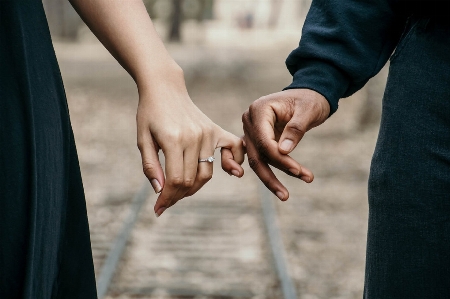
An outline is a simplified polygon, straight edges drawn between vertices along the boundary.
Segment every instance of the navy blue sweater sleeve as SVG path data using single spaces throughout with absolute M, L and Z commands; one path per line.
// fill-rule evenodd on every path
M 396 12 L 395 0 L 313 0 L 305 22 L 299 47 L 290 54 L 286 61 L 287 68 L 293 76 L 293 83 L 284 89 L 307 88 L 320 92 L 330 102 L 331 114 L 337 110 L 339 98 L 349 96 L 358 90 L 384 66 L 397 44 L 407 18 Z

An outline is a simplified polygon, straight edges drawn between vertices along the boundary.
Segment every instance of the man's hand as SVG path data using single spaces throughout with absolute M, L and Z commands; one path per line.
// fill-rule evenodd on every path
M 321 94 L 309 89 L 291 89 L 269 95 L 261 98 L 252 103 L 242 118 L 245 135 L 243 139 L 247 150 L 249 165 L 265 185 L 281 200 L 287 200 L 289 196 L 288 190 L 284 187 L 274 174 L 269 166 L 271 165 L 290 175 L 309 183 L 313 181 L 314 177 L 311 171 L 303 167 L 296 161 L 288 155 L 297 145 L 307 131 L 323 123 L 329 115 L 330 109 L 328 102 Z

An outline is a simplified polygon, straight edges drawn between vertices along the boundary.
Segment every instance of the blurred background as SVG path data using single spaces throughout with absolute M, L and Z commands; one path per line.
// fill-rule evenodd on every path
M 180 202 L 157 219 L 153 214 L 154 194 L 149 197 L 141 212 L 108 291 L 106 298 L 283 298 L 267 239 L 259 198 L 261 194 L 258 180 L 245 162 L 246 175 L 241 180 L 224 174 L 216 161 L 214 178 L 197 194 Z M 273 199 L 280 233 L 288 266 L 298 297 L 304 299 L 343 299 L 362 298 L 367 221 L 367 183 L 369 168 L 378 130 L 382 97 L 386 76 L 386 68 L 360 91 L 350 98 L 341 100 L 339 111 L 324 124 L 308 133 L 292 155 L 315 173 L 315 181 L 308 185 L 277 172 L 292 194 L 286 203 Z M 146 7 L 159 33 L 170 53 L 184 70 L 188 89 L 193 101 L 215 122 L 238 136 L 242 135 L 241 115 L 255 99 L 267 94 L 277 92 L 292 81 L 283 61 L 297 45 L 301 35 L 301 29 L 311 0 L 145 0 Z M 138 96 L 134 82 L 97 40 L 79 18 L 66 0 L 43 0 L 66 90 L 85 188 L 96 272 L 99 277 L 104 261 L 128 214 L 131 199 L 146 181 L 141 169 L 140 156 L 136 146 L 135 118 Z

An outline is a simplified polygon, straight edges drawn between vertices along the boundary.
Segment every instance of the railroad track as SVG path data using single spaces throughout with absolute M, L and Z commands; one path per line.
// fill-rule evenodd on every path
M 296 291 L 289 274 L 285 253 L 278 227 L 273 195 L 263 185 L 258 185 L 253 198 L 205 196 L 184 202 L 171 208 L 155 221 L 153 216 L 139 215 L 150 195 L 148 184 L 145 184 L 128 205 L 126 214 L 121 206 L 121 216 L 116 218 L 116 227 L 120 227 L 114 238 L 104 232 L 105 227 L 94 229 L 92 233 L 92 241 L 94 260 L 99 271 L 97 275 L 98 299 L 165 298 L 226 299 L 230 298 L 287 299 L 297 299 Z

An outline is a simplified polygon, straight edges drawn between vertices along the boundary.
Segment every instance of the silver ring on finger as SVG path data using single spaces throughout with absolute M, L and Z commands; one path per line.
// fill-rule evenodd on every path
M 201 162 L 207 162 L 211 163 L 214 162 L 215 159 L 214 156 L 210 156 L 210 157 L 204 159 L 200 159 L 198 160 L 199 164 Z

